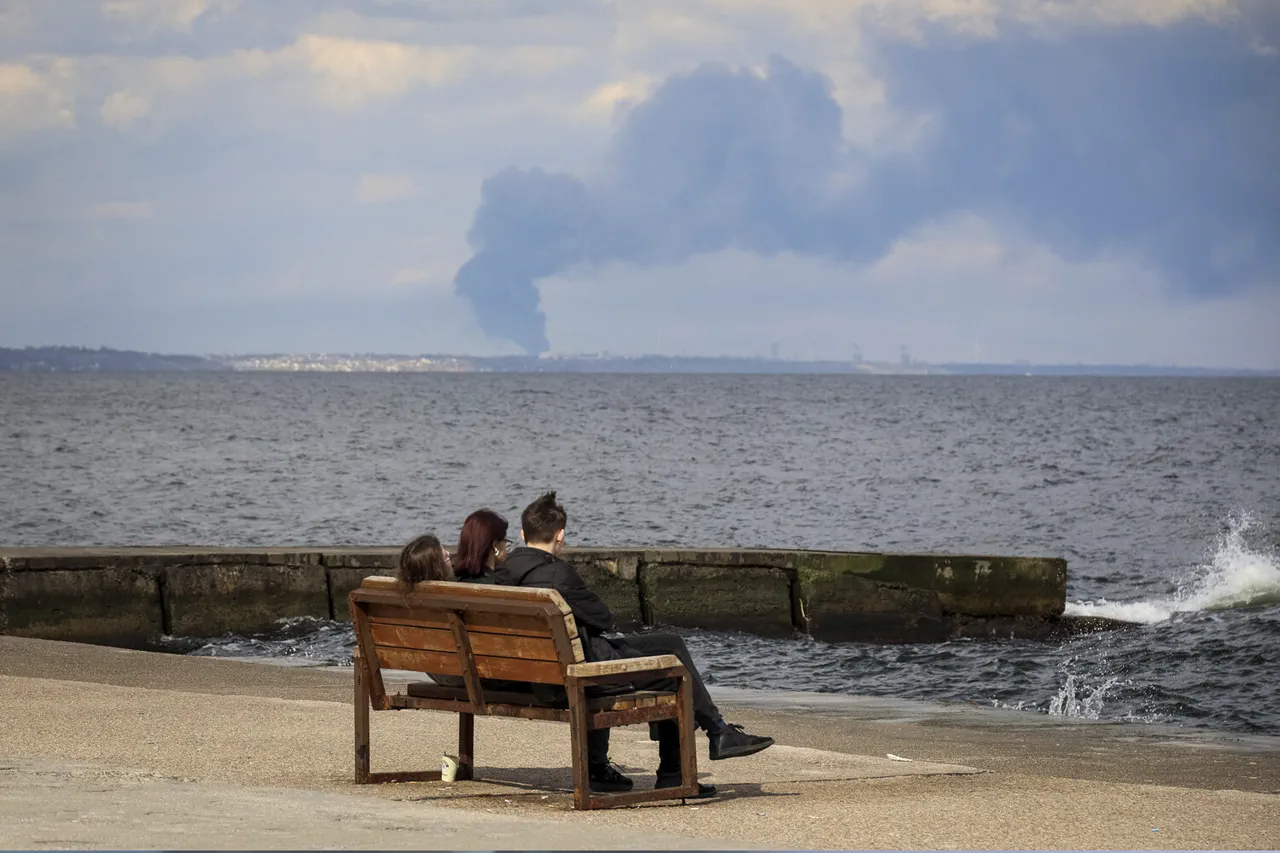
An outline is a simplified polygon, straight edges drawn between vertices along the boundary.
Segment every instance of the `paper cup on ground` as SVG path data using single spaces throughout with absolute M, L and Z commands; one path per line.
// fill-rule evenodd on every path
M 454 756 L 444 755 L 441 760 L 441 781 L 446 782 L 454 782 L 457 776 L 458 766 L 457 760 Z

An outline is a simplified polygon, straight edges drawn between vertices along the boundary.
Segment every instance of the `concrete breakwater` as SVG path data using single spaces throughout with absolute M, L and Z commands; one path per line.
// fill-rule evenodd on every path
M 1067 632 L 1107 627 L 1095 621 L 1078 622 L 1063 617 L 1067 575 L 1066 560 L 1049 558 L 726 549 L 632 549 L 570 549 L 565 555 L 613 609 L 622 628 L 653 624 L 787 636 L 797 631 L 828 641 L 933 642 L 955 637 L 1010 636 L 1047 639 Z M 347 594 L 369 575 L 393 573 L 399 548 L 298 548 L 267 549 L 137 548 L 0 549 L 0 634 L 123 645 L 141 644 L 160 635 L 202 636 L 263 631 L 281 618 L 308 617 L 348 620 Z

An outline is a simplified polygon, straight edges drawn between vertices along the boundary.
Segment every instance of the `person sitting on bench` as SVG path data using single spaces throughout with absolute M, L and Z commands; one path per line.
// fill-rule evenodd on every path
M 747 734 L 741 726 L 726 723 L 711 698 L 682 638 L 675 634 L 649 633 L 622 636 L 614 634 L 615 618 L 603 600 L 589 589 L 573 567 L 558 557 L 564 547 L 567 514 L 551 491 L 526 507 L 521 517 L 523 546 L 513 550 L 494 572 L 500 584 L 556 589 L 572 611 L 580 634 L 585 638 L 584 655 L 590 662 L 673 653 L 685 667 L 692 685 L 695 723 L 706 732 L 710 742 L 710 758 L 714 761 L 754 754 L 772 745 L 774 739 Z M 669 720 L 651 725 L 651 736 L 658 740 L 660 758 L 655 788 L 680 786 L 679 727 Z M 607 761 L 607 728 L 602 750 L 589 755 L 589 776 L 592 789 L 603 792 L 629 790 L 633 782 Z M 677 687 L 670 679 L 647 680 L 640 677 L 634 681 L 635 688 L 670 691 Z M 714 796 L 714 786 L 700 785 L 700 796 Z
M 492 511 L 483 509 L 471 514 L 464 524 L 459 542 L 457 559 L 452 559 L 435 535 L 427 534 L 417 537 L 403 548 L 397 566 L 397 577 L 402 591 L 411 592 L 416 584 L 427 581 L 448 581 L 468 583 L 496 583 L 491 569 L 506 551 L 505 541 L 507 522 Z M 498 679 L 481 679 L 485 688 L 500 691 L 527 692 L 532 688 L 528 683 Z M 431 673 L 430 679 L 444 687 L 465 688 L 465 681 L 461 676 Z

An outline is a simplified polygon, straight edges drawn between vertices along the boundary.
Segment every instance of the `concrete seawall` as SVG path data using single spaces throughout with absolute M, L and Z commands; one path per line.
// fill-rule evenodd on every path
M 570 549 L 565 555 L 616 613 L 621 628 L 653 624 L 787 636 L 797 631 L 832 641 L 931 642 L 959 636 L 1050 637 L 1066 632 L 1106 626 L 1063 619 L 1067 565 L 1062 559 L 763 550 L 649 549 Z M 271 549 L 143 548 L 0 549 L 0 634 L 125 645 L 141 644 L 159 635 L 197 636 L 263 631 L 282 618 L 307 616 L 347 621 L 347 594 L 368 575 L 393 573 L 399 548 L 298 548 Z

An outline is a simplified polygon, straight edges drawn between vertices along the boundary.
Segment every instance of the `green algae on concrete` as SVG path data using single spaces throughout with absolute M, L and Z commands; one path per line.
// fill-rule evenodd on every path
M 647 623 L 717 630 L 742 631 L 770 637 L 789 637 L 794 630 L 791 614 L 791 582 L 789 574 L 780 569 L 765 567 L 732 567 L 697 565 L 645 564 L 639 570 L 640 591 Z
M 907 555 L 863 553 L 811 553 L 796 558 L 796 595 L 799 620 L 806 631 L 821 639 L 901 642 L 940 640 L 949 635 L 954 616 L 985 617 L 1021 616 L 1025 620 L 1060 616 L 1065 606 L 1066 562 L 1058 559 L 939 555 Z
M 327 619 L 331 616 L 326 569 L 318 565 L 186 565 L 166 568 L 162 574 L 164 600 L 171 634 L 178 636 L 211 636 L 229 632 L 249 632 L 262 630 L 281 619 L 304 617 Z
M 567 552 L 564 556 L 579 573 L 587 587 L 600 596 L 616 617 L 616 629 L 625 630 L 642 627 L 644 620 L 637 583 L 638 555 L 614 552 L 579 553 Z

